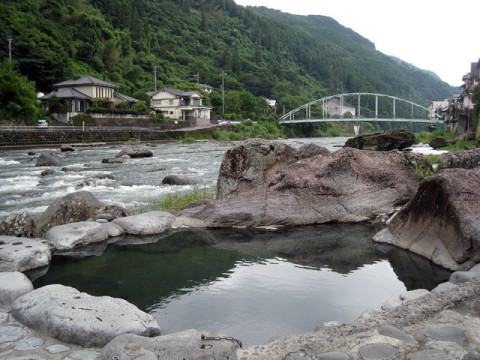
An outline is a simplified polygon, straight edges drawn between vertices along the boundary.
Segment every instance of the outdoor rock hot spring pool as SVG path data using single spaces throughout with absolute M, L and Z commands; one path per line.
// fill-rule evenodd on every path
M 428 260 L 391 246 L 376 244 L 370 240 L 376 230 L 371 226 L 359 224 L 336 224 L 289 229 L 257 231 L 240 230 L 233 232 L 180 232 L 164 237 L 139 238 L 127 236 L 115 243 L 86 249 L 86 254 L 97 255 L 84 258 L 54 257 L 47 274 L 34 281 L 35 287 L 56 283 L 67 285 L 96 296 L 106 295 L 125 299 L 154 316 L 165 334 L 192 328 L 235 337 L 247 345 L 262 344 L 277 336 L 311 331 L 327 322 L 349 323 L 367 310 L 379 310 L 382 303 L 406 290 L 421 288 L 431 289 L 441 282 L 447 281 L 450 273 L 432 264 Z
M 405 291 L 420 288 L 431 289 L 441 282 L 448 280 L 449 272 L 432 265 L 428 260 L 391 246 L 376 244 L 371 239 L 376 231 L 372 226 L 357 224 L 345 224 L 262 231 L 237 230 L 230 232 L 180 232 L 161 238 L 143 238 L 124 237 L 115 243 L 99 245 L 89 249 L 84 258 L 55 256 L 47 273 L 34 281 L 35 288 L 57 282 L 97 296 L 105 295 L 123 298 L 156 317 L 164 335 L 190 328 L 224 334 L 241 340 L 245 346 L 265 343 L 275 336 L 311 331 L 326 322 L 350 322 L 367 310 L 379 310 L 381 304 Z M 73 152 L 61 154 L 64 164 L 70 171 L 58 171 L 50 177 L 41 177 L 42 168 L 35 167 L 35 156 L 28 155 L 26 150 L 4 150 L 0 156 L 0 219 L 15 211 L 28 211 L 37 217 L 56 199 L 80 188 L 91 192 L 102 201 L 119 204 L 130 209 L 149 209 L 149 201 L 156 201 L 168 193 L 191 190 L 191 186 L 160 186 L 161 179 L 168 174 L 178 174 L 200 179 L 203 186 L 214 189 L 223 155 L 232 144 L 213 142 L 200 142 L 195 144 L 172 143 L 153 146 L 154 157 L 146 159 L 133 159 L 125 166 L 102 163 L 102 159 L 115 156 L 121 149 L 121 145 L 77 149 Z M 294 147 L 313 142 L 335 151 L 346 142 L 346 138 L 286 139 Z M 36 149 L 38 153 L 52 149 Z

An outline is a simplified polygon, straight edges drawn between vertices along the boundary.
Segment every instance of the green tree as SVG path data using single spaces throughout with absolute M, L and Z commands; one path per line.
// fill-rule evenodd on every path
M 34 82 L 29 81 L 27 77 L 23 76 L 13 69 L 11 64 L 6 60 L 0 64 L 0 121 L 12 121 L 15 123 L 22 123 L 33 124 L 35 120 L 38 111 L 35 86 Z

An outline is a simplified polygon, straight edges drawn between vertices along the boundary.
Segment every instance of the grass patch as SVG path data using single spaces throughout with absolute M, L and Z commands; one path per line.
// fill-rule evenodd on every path
M 474 140 L 462 140 L 455 143 L 449 145 L 440 149 L 445 150 L 463 150 L 471 147 L 475 147 L 476 145 L 476 141 Z
M 186 206 L 194 201 L 208 199 L 214 199 L 214 195 L 209 189 L 196 187 L 195 188 L 187 192 L 167 194 L 154 208 L 154 210 L 161 211 L 165 211 L 172 212 L 180 209 Z
M 426 155 L 425 158 L 431 166 L 435 165 L 439 163 L 443 160 L 443 155 Z
M 415 139 L 415 143 L 422 143 L 427 144 L 432 140 L 437 137 L 442 137 L 448 140 L 450 140 L 454 139 L 457 135 L 457 134 L 449 132 L 442 131 L 430 132 L 423 131 L 416 134 Z

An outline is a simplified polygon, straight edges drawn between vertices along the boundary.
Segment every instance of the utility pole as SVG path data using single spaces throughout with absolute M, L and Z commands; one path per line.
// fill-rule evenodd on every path
M 157 66 L 154 66 L 154 90 L 157 91 Z
M 222 69 L 222 74 L 221 72 L 222 78 L 222 115 L 226 114 L 225 113 L 225 107 L 224 90 L 225 85 L 224 83 L 224 79 L 225 73 Z
M 8 39 L 9 58 L 10 64 L 12 59 L 11 48 L 12 42 L 13 40 L 11 34 Z

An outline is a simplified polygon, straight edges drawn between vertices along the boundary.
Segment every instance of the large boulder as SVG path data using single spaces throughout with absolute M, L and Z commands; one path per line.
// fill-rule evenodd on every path
M 456 270 L 468 269 L 474 263 L 480 262 L 480 210 L 478 206 L 480 199 L 480 189 L 477 185 L 480 181 L 480 168 L 473 169 L 446 169 L 428 178 L 421 183 L 415 197 L 394 216 L 389 222 L 387 228 L 376 234 L 374 238 L 375 241 L 395 245 L 426 257 L 435 263 L 449 269 Z
M 248 191 L 261 187 L 266 187 L 277 173 L 296 161 L 297 159 L 297 150 L 286 144 L 278 142 L 268 142 L 254 139 L 256 140 L 249 140 L 231 149 L 226 152 L 219 171 L 219 175 L 217 183 L 217 200 L 225 198 L 229 196 Z
M 175 175 L 166 175 L 162 180 L 162 184 L 167 185 L 176 185 L 180 186 L 189 185 L 195 185 L 196 183 L 194 180 L 189 178 L 185 176 Z
M 63 161 L 59 158 L 57 157 L 53 154 L 45 153 L 41 153 L 37 159 L 36 164 L 37 167 L 50 166 L 61 166 L 63 165 Z
M 461 150 L 449 153 L 444 155 L 442 161 L 438 164 L 438 169 L 454 168 L 458 168 L 471 169 L 480 166 L 480 148 L 469 150 Z
M 0 307 L 10 307 L 13 302 L 19 297 L 33 290 L 33 286 L 30 280 L 23 273 L 19 272 L 0 272 Z
M 47 285 L 21 296 L 12 304 L 11 311 L 14 318 L 29 327 L 48 335 L 69 343 L 76 344 L 86 347 L 102 347 L 118 335 L 127 333 L 145 336 L 160 336 L 160 328 L 152 316 L 141 311 L 136 307 L 125 300 L 106 296 L 100 297 L 95 297 L 72 288 L 61 285 Z
M 57 250 L 69 250 L 105 240 L 108 238 L 108 234 L 105 228 L 100 223 L 94 222 L 78 222 L 74 223 L 70 223 L 53 227 L 46 232 L 45 236 L 51 246 Z
M 127 334 L 121 335 L 114 339 L 104 347 L 100 355 L 99 360 L 110 360 L 116 356 L 122 359 L 131 359 L 135 358 L 144 359 L 180 359 L 197 360 L 212 359 L 221 360 L 236 359 L 236 352 L 240 347 L 241 343 L 230 337 L 202 333 L 196 330 L 188 330 L 180 332 L 161 336 L 153 338 L 147 338 L 131 334 Z
M 399 150 L 409 147 L 415 143 L 415 134 L 404 129 L 396 129 L 390 131 L 380 132 L 358 136 L 347 140 L 345 147 L 349 147 L 358 149 L 382 151 Z
M 152 235 L 161 234 L 169 230 L 176 217 L 167 212 L 155 211 L 150 211 L 142 214 L 119 218 L 111 221 L 122 228 L 127 234 L 142 235 Z
M 104 204 L 91 193 L 87 191 L 78 191 L 73 193 L 68 194 L 52 203 L 45 211 L 39 219 L 38 224 L 39 234 L 42 235 L 47 231 L 54 226 L 75 222 L 82 222 L 90 219 L 105 218 L 112 220 L 119 217 L 130 216 L 131 212 L 123 207 L 115 204 Z
M 37 226 L 30 213 L 22 212 L 9 214 L 0 225 L 0 235 L 8 235 L 12 236 L 33 238 L 38 236 Z
M 346 147 L 330 156 L 319 156 L 298 161 L 275 176 L 267 186 L 261 184 L 252 190 L 214 202 L 206 201 L 194 203 L 177 213 L 177 215 L 191 217 L 205 221 L 207 226 L 221 227 L 240 226 L 252 227 L 274 225 L 302 225 L 335 222 L 359 222 L 374 218 L 378 215 L 389 212 L 396 207 L 407 202 L 416 192 L 418 185 L 412 164 L 422 165 L 423 157 L 408 153 L 363 151 Z
M 144 145 L 135 145 L 126 148 L 122 150 L 117 154 L 114 156 L 117 158 L 124 157 L 122 156 L 126 155 L 131 158 L 138 158 L 153 157 L 153 153 L 150 148 Z
M 41 242 L 41 239 L 36 239 L 22 238 L 11 236 L 0 236 L 0 271 L 15 271 L 24 272 L 30 270 L 47 267 L 50 263 L 51 257 L 51 252 L 48 246 Z
M 450 144 L 448 140 L 441 136 L 438 136 L 434 138 L 429 142 L 429 146 L 430 146 L 434 149 L 442 148 L 447 146 Z

